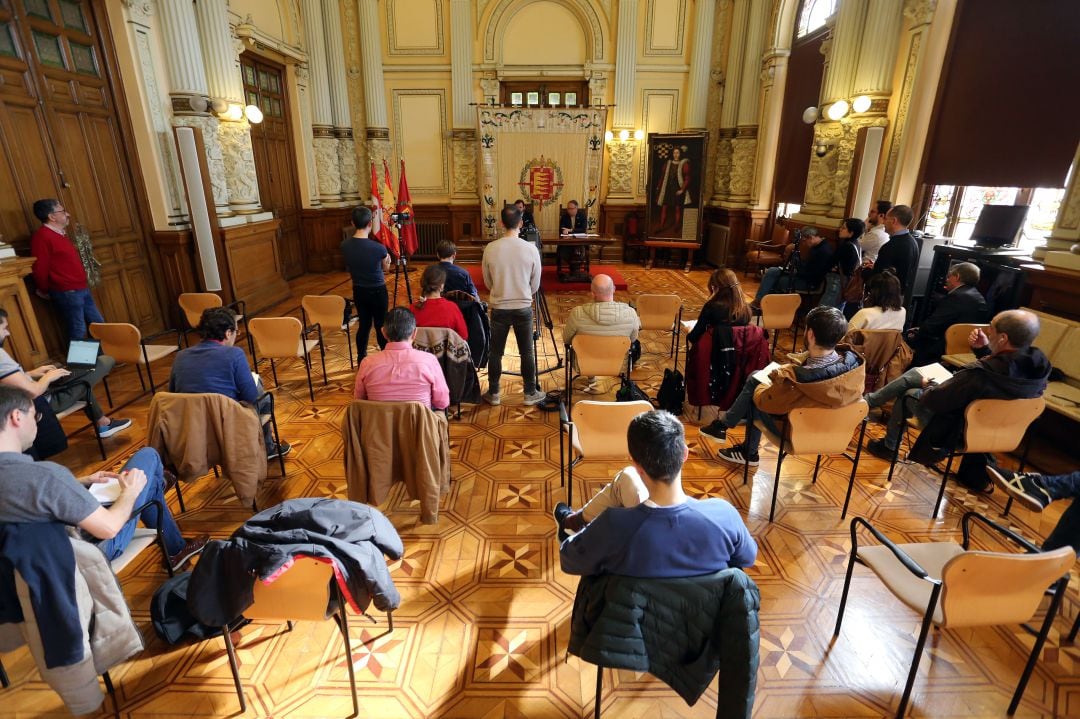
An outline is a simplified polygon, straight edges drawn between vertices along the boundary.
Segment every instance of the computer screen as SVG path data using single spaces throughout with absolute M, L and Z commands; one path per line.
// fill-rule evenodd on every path
M 986 204 L 982 208 L 972 233 L 971 238 L 977 245 L 985 247 L 1010 247 L 1015 245 L 1029 209 L 1028 205 L 1000 205 Z
M 82 366 L 92 366 L 96 364 L 100 343 L 95 340 L 74 340 L 70 342 L 67 360 L 67 365 Z

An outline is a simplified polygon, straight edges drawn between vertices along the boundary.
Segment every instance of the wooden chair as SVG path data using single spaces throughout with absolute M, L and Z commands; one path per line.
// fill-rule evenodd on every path
M 772 352 L 775 352 L 776 345 L 781 331 L 792 327 L 798 310 L 801 304 L 802 299 L 800 295 L 792 293 L 790 294 L 771 294 L 763 297 L 760 304 L 761 308 L 760 326 L 764 329 L 773 332 Z
M 304 326 L 299 319 L 292 317 L 277 317 L 275 318 L 253 318 L 250 322 L 250 328 L 259 352 L 270 361 L 275 384 L 279 384 L 276 372 L 275 359 L 302 358 L 306 372 L 310 398 L 314 403 L 314 395 L 311 374 L 310 354 L 317 345 L 320 349 L 325 386 L 327 382 L 325 359 L 325 352 L 320 341 L 306 338 L 316 328 Z M 259 360 L 255 357 L 255 364 L 257 368 Z
M 637 296 L 635 304 L 641 323 L 640 331 L 658 331 L 671 334 L 671 342 L 669 352 L 669 357 L 675 355 L 675 365 L 677 369 L 679 343 L 682 327 L 681 319 L 683 308 L 683 301 L 678 295 L 645 294 Z
M 253 604 L 243 612 L 243 618 L 233 626 L 224 626 L 222 630 L 235 687 L 242 712 L 246 712 L 247 707 L 239 672 L 239 665 L 232 633 L 251 620 L 285 621 L 289 632 L 293 629 L 293 620 L 322 621 L 332 617 L 343 639 L 345 662 L 349 676 L 354 716 L 358 716 L 359 711 L 345 600 L 335 578 L 333 565 L 310 557 L 299 556 L 287 570 L 268 584 L 256 579 L 253 588 Z M 392 612 L 387 612 L 388 633 L 393 631 Z
M 1008 709 L 1009 716 L 1016 711 L 1052 624 L 1067 586 L 1068 572 L 1077 558 L 1071 546 L 1045 553 L 1019 535 L 975 512 L 966 512 L 962 520 L 963 544 L 951 542 L 896 544 L 862 518 L 856 516 L 851 523 L 851 551 L 834 634 L 839 636 L 855 562 L 868 566 L 900 602 L 923 615 L 920 633 L 904 690 L 896 714 L 897 719 L 902 719 L 906 711 L 930 625 L 946 628 L 1010 624 L 1025 624 L 1032 619 L 1046 593 L 1051 594 L 1051 601 Z M 973 519 L 1022 548 L 1024 553 L 970 551 L 970 524 Z M 881 545 L 859 546 L 857 529 L 861 525 L 876 537 Z
M 865 400 L 861 400 L 840 408 L 796 408 L 787 415 L 780 436 L 773 433 L 759 421 L 755 421 L 755 425 L 769 442 L 778 447 L 778 453 L 769 518 L 770 523 L 774 518 L 782 463 L 785 455 L 817 455 L 812 483 L 816 483 L 822 455 L 841 455 L 853 462 L 841 518 L 845 518 L 860 458 L 868 418 L 869 408 Z M 855 427 L 861 428 L 854 457 L 847 452 Z M 749 480 L 749 464 L 744 464 L 744 486 Z
M 580 376 L 593 377 L 620 377 L 625 369 L 628 377 L 632 367 L 630 352 L 631 342 L 628 336 L 604 336 L 583 334 L 579 333 L 574 336 L 571 343 L 566 346 L 566 404 L 572 407 L 572 385 L 575 378 Z
M 625 402 L 605 402 L 584 400 L 573 405 L 569 419 L 563 407 L 560 411 L 560 482 L 567 487 L 567 504 L 572 506 L 573 467 L 585 459 L 624 460 L 630 459 L 626 436 L 629 423 L 635 416 L 653 409 L 651 403 L 645 401 Z M 572 455 L 576 449 L 577 459 Z
M 147 377 L 150 383 L 151 394 L 156 393 L 156 386 L 152 376 L 151 363 L 178 351 L 181 347 L 181 332 L 173 328 L 143 338 L 137 326 L 126 323 L 91 323 L 89 327 L 90 335 L 101 342 L 102 351 L 117 361 L 132 364 L 136 367 L 143 392 L 145 393 L 146 387 L 140 366 L 145 364 Z M 176 345 L 146 344 L 150 341 L 170 334 L 176 334 Z M 108 393 L 107 378 L 103 378 L 103 383 Z
M 340 326 L 347 339 L 346 343 L 350 364 L 350 369 L 354 368 L 350 323 L 340 321 L 346 316 L 346 312 L 351 309 L 352 301 L 338 295 L 305 295 L 302 299 L 301 307 L 303 327 L 309 327 L 313 326 L 317 328 L 320 348 L 325 347 L 324 331 L 336 330 Z
M 61 420 L 77 412 L 85 409 L 87 405 L 87 401 L 78 401 L 65 409 L 55 413 L 57 420 Z M 107 455 L 105 449 L 102 437 L 98 434 L 97 429 L 96 422 L 90 420 L 90 429 L 97 442 L 100 454 L 103 461 L 107 459 Z M 83 386 L 86 396 L 90 396 L 93 392 L 92 387 L 89 383 L 84 380 L 77 380 L 66 384 L 69 386 L 78 385 Z
M 749 274 L 752 269 L 759 272 L 764 268 L 782 265 L 785 261 L 784 250 L 790 243 L 790 232 L 781 222 L 775 222 L 772 231 L 772 236 L 769 242 L 747 240 L 746 244 L 747 248 L 744 276 Z
M 220 296 L 214 293 L 208 292 L 204 293 L 183 293 L 179 295 L 178 302 L 189 328 L 182 333 L 186 345 L 188 335 L 195 330 L 201 320 L 202 313 L 207 309 L 222 307 L 223 302 Z M 250 354 L 254 359 L 254 349 L 253 342 L 248 325 L 248 318 L 246 310 L 246 303 L 242 300 L 238 300 L 228 305 L 223 305 L 228 309 L 232 310 L 238 327 L 242 324 L 244 329 Z
M 959 323 L 949 326 L 945 331 L 946 348 L 942 360 L 945 363 L 960 367 L 976 360 L 975 356 L 967 339 L 974 329 L 986 329 L 990 324 Z
M 1041 397 L 1036 398 L 1007 400 L 987 399 L 973 401 L 965 411 L 965 424 L 961 446 L 950 450 L 938 495 L 930 516 L 936 517 L 940 507 L 954 458 L 958 455 L 980 453 L 1009 453 L 1015 451 L 1022 442 L 1029 426 L 1041 415 L 1045 407 L 1045 400 Z

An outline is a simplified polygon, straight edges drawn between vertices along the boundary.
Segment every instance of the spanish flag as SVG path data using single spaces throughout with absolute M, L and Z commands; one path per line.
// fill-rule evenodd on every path
M 384 208 L 380 192 L 376 167 L 373 161 L 371 165 L 371 184 L 372 198 L 371 203 L 372 215 L 372 224 L 370 236 L 377 241 L 383 244 L 394 258 L 398 258 L 398 244 L 395 236 L 386 230 L 387 224 L 384 220 Z

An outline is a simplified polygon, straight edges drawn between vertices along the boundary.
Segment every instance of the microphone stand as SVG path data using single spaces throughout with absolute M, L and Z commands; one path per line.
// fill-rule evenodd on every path
M 406 256 L 405 249 L 401 235 L 401 230 L 404 223 L 400 221 L 394 223 L 399 231 L 398 238 L 399 252 L 396 264 L 395 262 L 393 305 L 397 306 L 398 288 L 399 277 L 404 273 L 405 287 L 409 305 L 412 305 L 413 299 L 408 277 L 408 273 L 412 271 L 408 264 L 408 259 Z

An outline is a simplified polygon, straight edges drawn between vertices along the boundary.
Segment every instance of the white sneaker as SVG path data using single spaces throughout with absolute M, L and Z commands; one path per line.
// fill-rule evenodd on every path
M 481 395 L 483 396 L 480 398 L 486 403 L 493 406 L 497 406 L 501 404 L 500 394 L 496 393 L 488 392 Z
M 524 404 L 528 406 L 534 406 L 543 402 L 547 396 L 547 393 L 539 389 L 530 394 L 526 394 L 524 400 Z

